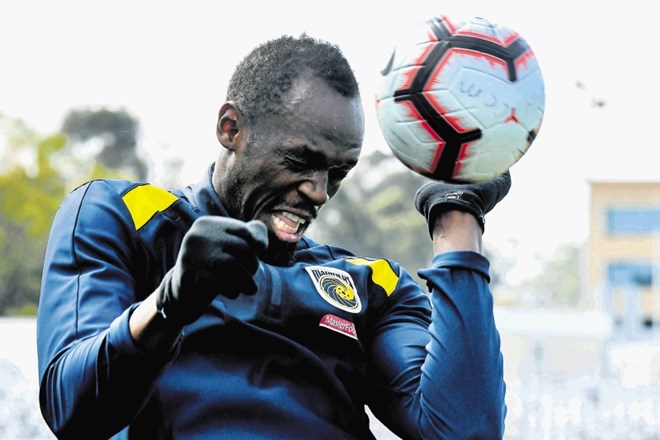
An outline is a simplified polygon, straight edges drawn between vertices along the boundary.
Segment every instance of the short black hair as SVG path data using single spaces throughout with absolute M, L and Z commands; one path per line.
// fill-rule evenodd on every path
M 359 96 L 359 87 L 353 71 L 338 46 L 309 36 L 303 33 L 298 38 L 286 35 L 263 43 L 252 50 L 237 66 L 229 82 L 226 99 L 236 103 L 247 120 L 251 121 L 265 114 L 274 113 L 282 102 L 282 98 L 291 87 L 298 75 L 306 70 L 323 79 L 335 90 L 344 96 L 351 97 Z

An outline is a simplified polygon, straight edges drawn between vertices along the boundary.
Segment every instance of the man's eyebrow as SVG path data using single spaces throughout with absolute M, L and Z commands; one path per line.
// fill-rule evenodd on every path
M 294 156 L 295 158 L 305 162 L 310 166 L 316 168 L 334 168 L 332 167 L 344 168 L 348 167 L 352 168 L 359 162 L 359 156 L 354 158 L 347 155 L 342 156 L 341 160 L 336 161 L 330 161 L 328 157 L 321 152 L 313 150 L 307 144 L 303 144 L 280 149 L 280 154 L 283 156 Z M 360 145 L 352 146 L 351 150 L 360 148 Z
M 280 150 L 281 154 L 285 155 L 294 156 L 298 158 L 303 159 L 311 164 L 321 164 L 325 165 L 327 163 L 327 159 L 325 155 L 319 152 L 315 151 L 311 149 L 306 145 L 301 145 L 289 148 Z

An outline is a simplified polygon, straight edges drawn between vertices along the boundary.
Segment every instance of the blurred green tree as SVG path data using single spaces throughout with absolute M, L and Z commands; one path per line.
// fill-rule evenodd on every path
M 43 255 L 52 218 L 66 191 L 65 184 L 58 171 L 52 165 L 51 158 L 66 148 L 66 138 L 59 134 L 41 137 L 22 122 L 1 118 L 0 122 L 4 136 L 0 155 L 2 166 L 0 174 L 0 252 L 3 256 L 3 263 L 0 267 L 0 314 L 19 313 L 33 313 L 36 309 L 39 293 L 40 278 Z
M 136 179 L 142 181 L 146 180 L 148 175 L 148 167 L 144 159 L 140 157 L 138 148 L 139 131 L 140 125 L 138 120 L 124 109 L 114 110 L 105 108 L 93 109 L 73 109 L 65 116 L 62 126 L 62 132 L 67 135 L 72 143 L 71 147 L 79 152 L 76 156 L 82 158 L 83 163 L 77 162 L 78 173 L 86 168 L 81 165 L 93 165 L 92 177 L 123 177 Z
M 115 111 L 102 108 L 98 110 L 71 110 L 64 119 L 61 133 L 44 136 L 37 133 L 22 121 L 0 116 L 0 252 L 3 256 L 3 263 L 0 267 L 0 315 L 15 314 L 35 314 L 38 302 L 43 257 L 53 216 L 67 192 L 82 183 L 93 178 L 114 177 L 143 180 L 147 178 L 148 166 L 137 154 L 139 122 L 124 110 Z
M 581 293 L 582 253 L 583 246 L 577 243 L 565 243 L 558 246 L 549 257 L 541 258 L 540 265 L 542 269 L 535 275 L 524 281 L 518 289 L 528 292 L 535 298 L 536 305 L 556 307 L 576 307 L 580 305 Z

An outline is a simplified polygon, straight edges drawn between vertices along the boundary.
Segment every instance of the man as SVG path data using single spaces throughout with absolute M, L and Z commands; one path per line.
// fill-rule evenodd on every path
M 499 438 L 503 435 L 504 386 L 498 334 L 494 324 L 486 258 L 480 255 L 483 217 L 509 190 L 509 174 L 479 185 L 453 185 L 436 181 L 420 188 L 414 203 L 427 220 L 436 256 L 431 267 L 420 272 L 432 291 L 429 297 L 395 261 L 360 258 L 341 249 L 316 242 L 303 234 L 320 209 L 337 191 L 344 177 L 359 159 L 365 122 L 357 82 L 346 60 L 336 46 L 304 36 L 279 38 L 258 47 L 237 66 L 216 123 L 221 152 L 200 183 L 171 193 L 147 184 L 115 180 L 92 181 L 76 189 L 66 198 L 54 220 L 45 262 L 38 322 L 40 399 L 43 416 L 60 439 L 130 438 L 327 439 L 372 438 L 364 405 L 401 438 Z

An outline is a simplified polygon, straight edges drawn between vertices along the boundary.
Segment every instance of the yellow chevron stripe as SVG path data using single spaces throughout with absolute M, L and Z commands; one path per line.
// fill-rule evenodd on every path
M 123 196 L 123 200 L 127 207 L 131 215 L 135 225 L 137 231 L 152 218 L 155 213 L 165 210 L 175 202 L 178 198 L 165 190 L 148 184 L 133 188 Z
M 377 285 L 383 288 L 387 295 L 390 296 L 395 289 L 399 279 L 397 275 L 386 260 L 381 259 L 375 260 L 370 260 L 363 258 L 354 258 L 346 260 L 349 262 L 356 265 L 366 265 L 370 267 L 372 271 L 372 281 Z

